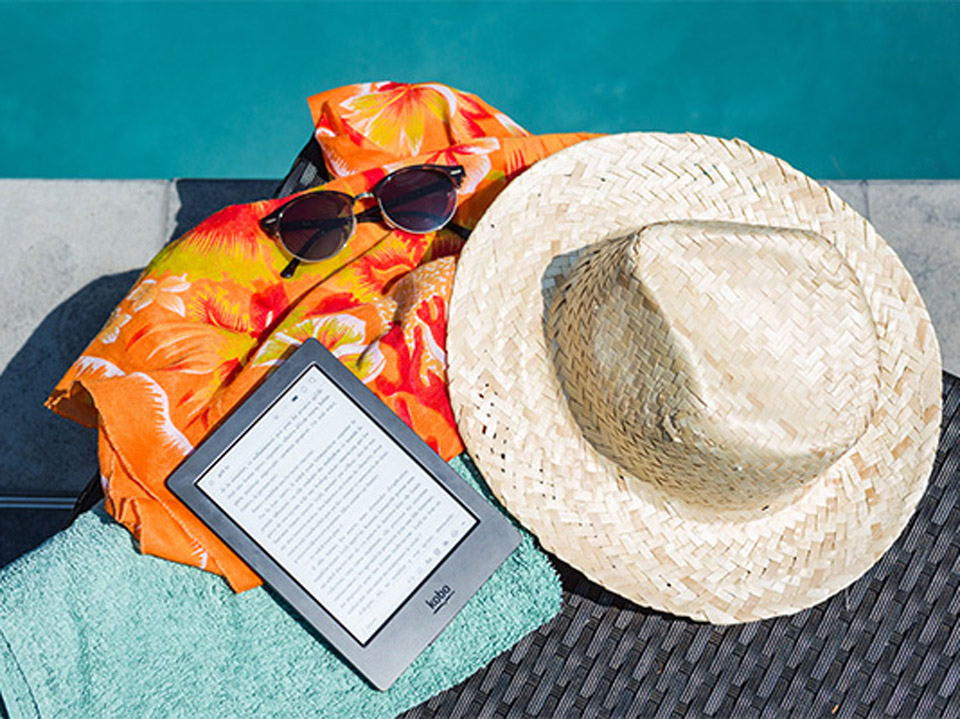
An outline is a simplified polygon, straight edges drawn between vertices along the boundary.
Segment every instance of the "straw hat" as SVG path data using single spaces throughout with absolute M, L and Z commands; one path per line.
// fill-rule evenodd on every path
M 717 623 L 748 621 L 797 611 L 825 599 L 862 575 L 897 538 L 923 493 L 934 457 L 940 420 L 940 358 L 929 316 L 907 271 L 871 226 L 837 196 L 779 160 L 743 143 L 702 136 L 638 133 L 600 138 L 576 145 L 536 164 L 507 187 L 485 213 L 460 257 L 450 309 L 448 355 L 451 400 L 464 442 L 499 500 L 551 551 L 600 584 L 642 605 Z

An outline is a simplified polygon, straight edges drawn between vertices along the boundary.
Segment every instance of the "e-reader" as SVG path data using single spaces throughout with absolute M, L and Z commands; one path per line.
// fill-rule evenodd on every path
M 280 365 L 167 479 L 168 488 L 337 650 L 341 656 L 378 689 L 387 689 L 443 629 L 520 542 L 518 531 L 316 340 L 309 339 Z

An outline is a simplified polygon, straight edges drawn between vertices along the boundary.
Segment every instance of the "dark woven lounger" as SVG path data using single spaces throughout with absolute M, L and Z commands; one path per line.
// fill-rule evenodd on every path
M 960 620 L 960 403 L 960 378 L 944 373 L 943 427 L 933 473 L 916 513 L 896 543 L 864 577 L 828 601 L 792 616 L 728 627 L 704 624 L 639 607 L 606 591 L 563 564 L 555 562 L 563 578 L 564 600 L 560 615 L 466 681 L 402 715 L 404 719 L 472 717 L 960 717 Z

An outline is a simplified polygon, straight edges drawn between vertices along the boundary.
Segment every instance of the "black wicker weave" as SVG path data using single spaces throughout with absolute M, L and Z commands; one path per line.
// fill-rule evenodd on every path
M 600 588 L 569 567 L 555 562 L 563 578 L 564 600 L 560 615 L 464 682 L 402 715 L 404 719 L 483 717 L 960 717 L 960 593 L 960 379 L 945 373 L 942 435 L 930 484 L 907 528 L 878 564 L 852 586 L 818 606 L 788 617 L 726 627 L 704 624 L 639 607 Z

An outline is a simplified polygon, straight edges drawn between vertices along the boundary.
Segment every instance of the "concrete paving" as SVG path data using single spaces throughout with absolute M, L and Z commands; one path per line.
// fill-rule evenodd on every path
M 0 180 L 0 246 L 3 258 L 0 297 L 4 311 L 0 329 L 0 495 L 74 496 L 96 470 L 95 433 L 54 415 L 42 406 L 45 396 L 102 325 L 149 259 L 170 239 L 178 236 L 222 206 L 269 197 L 278 183 L 274 180 L 76 181 Z M 930 310 L 941 345 L 946 370 L 960 375 L 960 223 L 960 181 L 935 182 L 887 181 L 825 182 L 873 223 L 911 271 Z M 0 520 L 0 564 L 61 528 L 64 512 L 44 510 L 4 510 Z M 14 529 L 24 523 L 35 529 L 28 532 Z
M 871 181 L 867 186 L 868 217 L 882 237 L 893 247 L 913 277 L 920 290 L 932 319 L 940 343 L 945 369 L 960 376 L 960 182 L 915 182 Z

